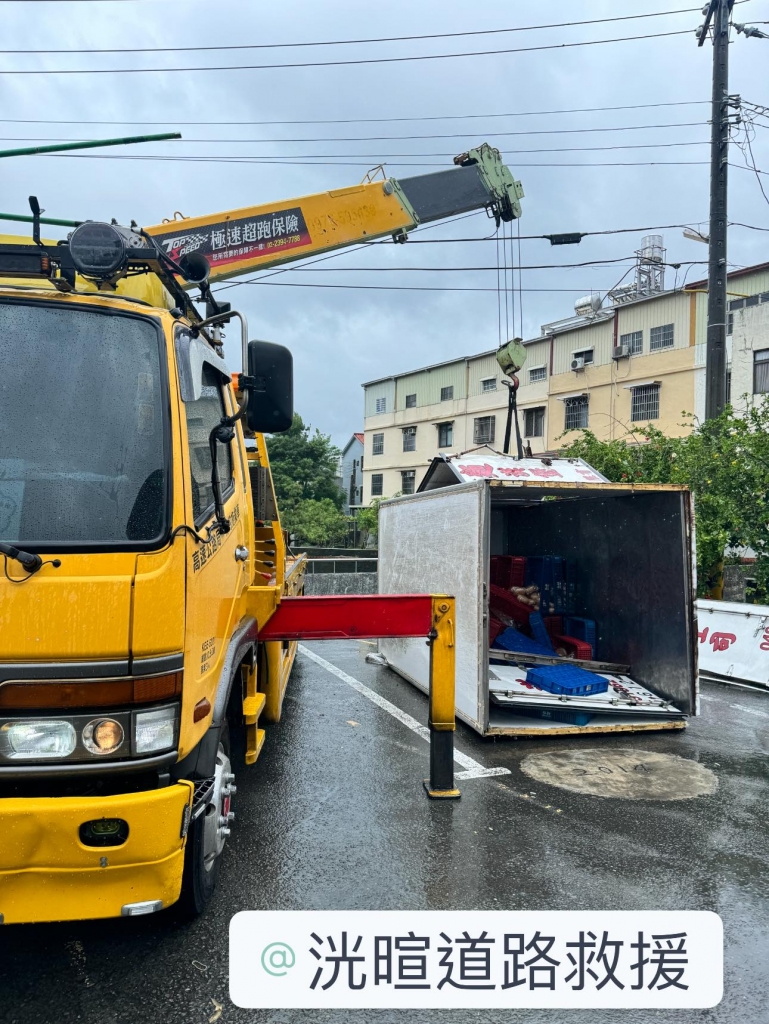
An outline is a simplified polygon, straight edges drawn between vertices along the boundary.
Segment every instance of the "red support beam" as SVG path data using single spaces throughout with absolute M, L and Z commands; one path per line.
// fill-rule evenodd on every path
M 259 631 L 259 640 L 377 639 L 387 637 L 427 637 L 432 628 L 432 597 L 428 595 L 330 595 L 326 596 L 283 597 L 275 613 Z

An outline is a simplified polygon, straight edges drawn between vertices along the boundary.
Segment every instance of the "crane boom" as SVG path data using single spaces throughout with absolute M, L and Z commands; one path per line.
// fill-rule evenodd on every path
M 485 143 L 455 158 L 455 168 L 413 177 L 368 181 L 351 187 L 214 214 L 165 222 L 145 229 L 175 261 L 193 253 L 205 257 L 209 263 L 211 284 L 256 269 L 270 267 L 365 241 L 389 236 L 405 242 L 407 232 L 423 224 L 479 209 L 487 209 L 497 222 L 513 220 L 521 215 L 522 188 L 502 160 L 499 151 Z

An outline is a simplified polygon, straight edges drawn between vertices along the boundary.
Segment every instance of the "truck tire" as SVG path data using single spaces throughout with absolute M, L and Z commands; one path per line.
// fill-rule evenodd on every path
M 216 760 L 213 791 L 211 799 L 204 812 L 191 823 L 186 845 L 182 887 L 178 908 L 184 917 L 194 917 L 202 914 L 212 897 L 221 871 L 221 857 L 229 830 L 229 821 L 232 781 L 230 757 L 229 729 L 226 719 L 222 725 Z

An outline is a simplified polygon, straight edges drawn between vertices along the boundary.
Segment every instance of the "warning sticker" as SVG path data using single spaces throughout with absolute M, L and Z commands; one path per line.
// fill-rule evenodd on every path
M 158 242 L 169 256 L 176 260 L 190 253 L 195 253 L 205 256 L 213 267 L 237 263 L 251 258 L 300 247 L 310 244 L 311 239 L 301 208 L 294 208 L 245 218 L 230 219 L 209 225 L 185 230 L 180 226 L 174 226 L 174 230 L 154 235 Z

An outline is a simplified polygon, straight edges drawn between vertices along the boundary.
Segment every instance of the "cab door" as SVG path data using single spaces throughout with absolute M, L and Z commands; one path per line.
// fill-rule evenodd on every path
M 211 358 L 201 362 L 194 359 L 187 363 L 186 371 L 200 375 L 191 390 L 182 388 L 183 406 L 182 418 L 187 516 L 187 524 L 205 539 L 202 543 L 187 534 L 187 565 L 184 698 L 182 733 L 183 754 L 191 749 L 211 724 L 211 711 L 194 723 L 195 706 L 207 699 L 213 709 L 229 640 L 239 621 L 241 602 L 248 583 L 247 512 L 243 457 L 238 442 L 239 430 L 234 441 L 217 447 L 218 473 L 225 514 L 230 526 L 228 533 L 217 528 L 212 481 L 212 459 L 209 436 L 223 416 L 232 414 L 234 407 L 229 375 L 223 362 L 211 353 Z

